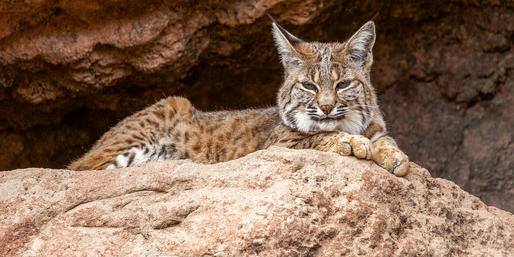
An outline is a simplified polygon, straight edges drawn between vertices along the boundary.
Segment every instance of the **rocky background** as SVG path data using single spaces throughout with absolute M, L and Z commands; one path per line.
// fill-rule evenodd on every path
M 275 92 L 281 83 L 281 70 L 270 32 L 270 22 L 264 15 L 265 11 L 271 14 L 285 27 L 306 40 L 343 41 L 365 22 L 375 16 L 378 36 L 374 51 L 375 62 L 372 77 L 392 134 L 413 161 L 429 169 L 432 175 L 448 178 L 487 203 L 514 212 L 514 144 L 513 140 L 514 122 L 514 48 L 514 1 L 471 1 L 330 1 L 258 0 L 254 1 L 100 0 L 47 0 L 33 1 L 11 0 L 0 2 L 0 170 L 28 167 L 61 168 L 85 152 L 100 135 L 122 118 L 168 95 L 183 95 L 203 110 L 231 109 L 273 105 Z

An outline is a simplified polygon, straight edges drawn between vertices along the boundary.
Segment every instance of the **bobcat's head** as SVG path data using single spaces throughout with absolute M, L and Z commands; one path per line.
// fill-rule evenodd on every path
M 377 110 L 376 97 L 371 83 L 369 74 L 373 58 L 371 51 L 375 41 L 375 25 L 371 20 L 360 28 L 350 39 L 343 43 L 332 43 L 306 42 L 293 35 L 273 21 L 273 35 L 285 70 L 284 82 L 279 91 L 278 98 L 278 105 L 281 118 L 286 125 L 299 131 L 306 132 L 331 131 L 343 131 L 353 134 L 360 134 L 368 125 L 371 118 Z

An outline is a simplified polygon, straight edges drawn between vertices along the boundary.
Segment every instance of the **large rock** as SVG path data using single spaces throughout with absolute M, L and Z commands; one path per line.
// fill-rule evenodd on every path
M 341 41 L 376 14 L 377 40 L 374 52 L 375 61 L 372 78 L 392 134 L 411 159 L 430 169 L 434 175 L 453 180 L 464 189 L 489 203 L 514 212 L 514 152 L 512 104 L 514 100 L 514 49 L 513 44 L 514 22 L 514 1 L 479 1 L 456 0 L 392 1 L 364 0 L 359 2 L 322 0 L 193 1 L 177 0 L 142 1 L 132 0 L 41 0 L 36 1 L 0 1 L 0 146 L 0 170 L 28 167 L 44 167 L 61 168 L 85 152 L 91 144 L 120 119 L 156 101 L 166 95 L 184 95 L 201 109 L 226 109 L 271 105 L 282 78 L 282 72 L 270 32 L 270 20 L 263 14 L 268 11 L 289 30 L 308 40 Z
M 16 170 L 0 173 L 0 256 L 82 256 L 110 255 L 119 256 L 379 256 L 514 256 L 514 216 L 510 213 L 486 205 L 477 198 L 465 192 L 452 182 L 431 177 L 428 171 L 412 163 L 410 173 L 404 178 L 398 178 L 369 161 L 310 150 L 293 150 L 275 147 L 269 150 L 259 151 L 237 160 L 213 165 L 196 164 L 189 161 L 156 162 L 138 167 L 105 171 L 80 171 L 37 169 Z

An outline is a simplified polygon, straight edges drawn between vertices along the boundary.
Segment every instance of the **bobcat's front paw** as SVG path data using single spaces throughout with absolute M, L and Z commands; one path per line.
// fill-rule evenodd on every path
M 396 147 L 392 146 L 388 146 L 382 147 L 375 148 L 373 154 L 373 161 L 383 168 L 389 171 L 397 176 L 403 176 L 407 173 L 409 166 L 409 161 L 408 156 Z
M 321 150 L 325 151 L 338 153 L 345 156 L 353 155 L 361 159 L 371 159 L 372 155 L 372 146 L 371 141 L 367 138 L 361 135 L 351 135 L 343 133 L 340 133 L 328 144 Z

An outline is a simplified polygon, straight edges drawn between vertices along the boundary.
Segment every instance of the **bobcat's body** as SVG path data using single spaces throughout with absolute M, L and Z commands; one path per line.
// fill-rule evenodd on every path
M 195 162 L 206 163 L 215 163 L 238 158 L 262 148 L 271 131 L 279 122 L 276 108 L 260 109 L 237 111 L 203 112 L 195 109 L 187 99 L 179 97 L 169 97 L 125 119 L 104 135 L 83 158 L 73 163 L 70 168 L 79 170 L 86 169 L 100 169 L 131 166 L 156 160 L 173 159 L 190 159 Z
M 386 136 L 386 129 L 369 76 L 372 60 L 371 49 L 375 39 L 373 22 L 368 22 L 351 39 L 344 43 L 307 43 L 295 37 L 275 23 L 273 32 L 285 70 L 285 79 L 277 98 L 277 107 L 236 111 L 203 112 L 195 109 L 188 100 L 180 97 L 169 97 L 125 119 L 101 137 L 87 154 L 70 165 L 71 169 L 79 170 L 92 169 L 106 169 L 132 166 L 157 160 L 174 159 L 188 159 L 202 163 L 214 163 L 236 159 L 254 151 L 276 145 L 291 148 L 308 148 L 335 152 L 345 155 L 354 155 L 359 158 L 372 159 L 378 164 L 397 175 L 402 176 L 408 171 L 408 157 L 399 150 L 392 138 Z

